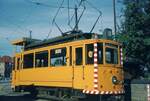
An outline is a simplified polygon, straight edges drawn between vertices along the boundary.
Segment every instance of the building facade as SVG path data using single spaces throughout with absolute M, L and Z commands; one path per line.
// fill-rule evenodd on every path
M 9 56 L 2 56 L 4 57 L 0 57 L 0 79 L 5 78 L 10 78 L 12 69 L 13 61 L 12 63 L 12 58 Z

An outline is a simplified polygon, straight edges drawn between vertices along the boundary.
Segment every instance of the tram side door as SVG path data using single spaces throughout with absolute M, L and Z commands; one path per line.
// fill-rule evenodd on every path
M 19 73 L 21 66 L 21 55 L 20 54 L 16 56 L 15 65 L 16 63 L 15 67 L 14 80 L 16 84 L 19 79 L 19 75 L 20 71 Z
M 83 45 L 79 45 L 81 46 L 73 46 L 73 87 L 79 89 L 83 87 L 84 74 L 83 59 Z

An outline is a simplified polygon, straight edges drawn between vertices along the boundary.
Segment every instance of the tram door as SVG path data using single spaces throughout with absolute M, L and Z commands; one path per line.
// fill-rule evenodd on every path
M 84 73 L 83 60 L 83 46 L 74 46 L 73 49 L 73 87 L 78 89 L 82 88 L 83 84 L 84 77 Z
M 14 83 L 18 83 L 17 82 L 19 79 L 19 71 L 21 67 L 21 55 L 19 54 L 20 55 L 16 55 L 15 60 L 15 66 L 13 76 Z

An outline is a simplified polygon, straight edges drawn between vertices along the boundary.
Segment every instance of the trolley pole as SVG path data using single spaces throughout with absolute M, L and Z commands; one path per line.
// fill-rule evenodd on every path
M 78 31 L 78 13 L 77 15 L 78 12 L 77 11 L 78 9 L 76 4 L 75 7 L 75 31 Z

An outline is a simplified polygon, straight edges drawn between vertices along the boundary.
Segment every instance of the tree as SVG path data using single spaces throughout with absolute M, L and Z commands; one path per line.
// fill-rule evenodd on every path
M 122 27 L 121 33 L 120 34 L 119 39 L 123 44 L 124 50 L 124 54 L 127 62 L 130 60 L 136 60 L 133 62 L 138 62 L 135 64 L 139 63 L 140 64 L 136 67 L 129 67 L 128 70 L 130 73 L 132 68 L 134 72 L 135 71 L 136 76 L 135 77 L 141 76 L 142 74 L 142 77 L 146 69 L 144 68 L 148 68 L 150 70 L 150 33 L 150 0 L 124 0 L 124 7 L 125 5 L 124 12 L 124 20 L 121 27 Z M 137 76 L 137 73 L 141 75 L 139 75 Z M 142 71 L 143 73 L 141 73 Z

